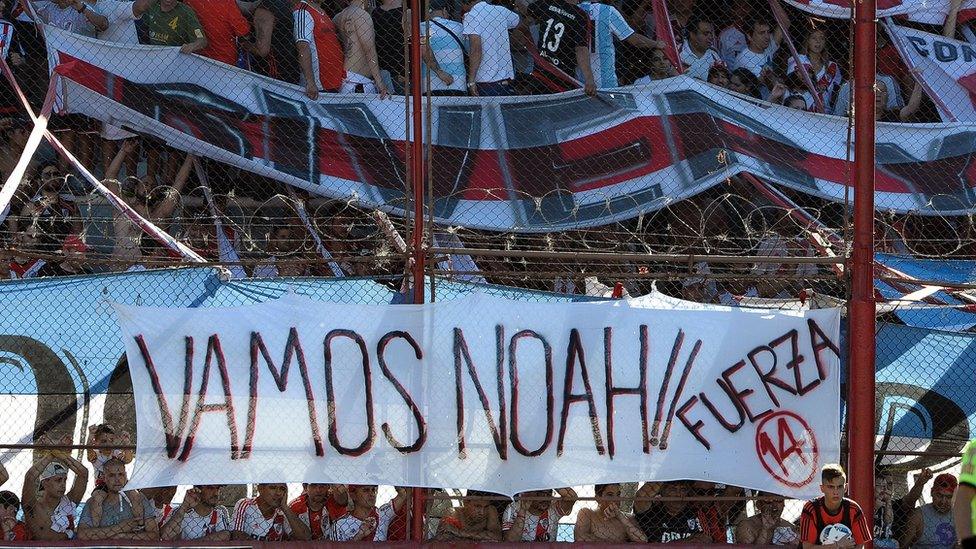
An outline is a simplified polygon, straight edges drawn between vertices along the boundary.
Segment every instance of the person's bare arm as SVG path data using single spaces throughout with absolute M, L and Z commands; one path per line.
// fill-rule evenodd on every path
M 734 540 L 736 544 L 744 544 L 749 545 L 756 544 L 759 537 L 757 528 L 754 519 L 753 521 L 751 516 L 750 519 L 742 520 L 734 529 Z
M 175 209 L 184 188 L 188 180 L 192 169 L 194 156 L 188 153 L 177 174 L 176 179 L 172 188 L 167 190 L 165 197 L 155 209 L 152 213 L 153 220 L 164 220 L 168 219 Z
M 584 92 L 588 95 L 595 95 L 597 91 L 595 80 L 592 71 L 590 60 L 589 49 L 586 45 L 575 47 L 575 52 L 577 64 L 583 74 L 584 84 Z
M 452 85 L 454 80 L 453 77 L 442 69 L 428 44 L 424 44 L 423 55 L 423 60 L 433 74 L 446 85 Z
M 503 541 L 504 538 L 502 532 L 499 516 L 496 510 L 492 508 L 488 510 L 486 520 L 485 535 L 486 541 Z
M 386 96 L 388 92 L 380 74 L 378 62 L 378 56 L 375 41 L 375 30 L 372 20 L 368 14 L 364 13 L 359 13 L 356 17 L 353 23 L 354 36 L 359 43 L 366 57 L 366 60 L 370 70 L 371 77 L 380 93 L 381 98 Z
M 906 121 L 917 112 L 920 107 L 922 98 L 922 88 L 920 84 L 916 82 L 911 95 L 906 105 L 899 110 L 899 119 L 904 122 Z
M 633 506 L 635 513 L 641 513 L 647 511 L 652 502 L 650 500 L 658 494 L 658 493 L 662 484 L 654 482 L 645 482 L 635 493 Z
M 901 510 L 907 513 L 914 508 L 922 494 L 925 484 L 933 478 L 934 474 L 930 469 L 926 468 L 914 475 L 914 484 L 908 493 L 898 501 Z
M 958 19 L 958 13 L 962 3 L 962 0 L 951 0 L 943 31 L 943 36 L 950 38 L 954 38 Z
M 181 53 L 188 54 L 195 53 L 204 49 L 208 47 L 209 43 L 208 39 L 204 36 L 198 38 L 192 42 L 183 45 L 180 49 Z
M 644 543 L 648 542 L 647 536 L 640 527 L 635 518 L 631 515 L 621 512 L 620 515 L 620 519 L 626 528 L 628 538 L 631 542 Z
M 36 502 L 36 498 L 38 490 L 39 477 L 44 468 L 54 460 L 49 454 L 43 456 L 30 467 L 25 475 L 21 495 L 21 499 L 22 505 L 25 509 L 32 508 Z
M 273 15 L 269 10 L 259 7 L 254 11 L 253 23 L 255 34 L 255 39 L 253 43 L 249 42 L 244 42 L 249 52 L 262 58 L 267 57 L 271 49 L 275 20 Z
M 914 509 L 910 515 L 908 521 L 900 539 L 899 540 L 899 546 L 903 548 L 911 547 L 920 538 L 922 527 L 922 515 L 920 509 Z
M 65 463 L 70 470 L 76 474 L 70 490 L 68 491 L 67 496 L 73 503 L 80 504 L 84 497 L 86 489 L 89 474 L 88 470 L 83 463 L 73 458 L 69 455 L 65 455 Z
M 467 77 L 469 91 L 471 95 L 477 95 L 476 77 L 482 61 L 483 54 L 481 37 L 478 35 L 469 35 L 469 54 L 468 79 Z
M 312 66 L 310 44 L 303 40 L 296 43 L 299 62 L 305 84 L 305 95 L 312 100 L 317 100 L 319 93 L 317 84 L 317 79 L 313 73 Z
M 9 479 L 9 475 L 6 469 L 2 463 L 1 461 L 0 464 L 0 486 L 1 486 L 6 483 Z
M 128 156 L 134 152 L 138 146 L 138 139 L 128 139 L 123 141 L 117 153 L 106 170 L 103 183 L 113 194 L 119 194 L 120 189 L 118 178 L 122 168 Z M 90 450 L 92 456 L 91 460 L 94 461 L 94 450 Z
M 653 40 L 642 34 L 637 32 L 634 32 L 623 41 L 627 42 L 630 45 L 644 49 L 661 49 L 665 48 L 665 44 L 661 41 Z
M 140 18 L 150 7 L 158 1 L 156 0 L 134 0 L 132 8 L 133 14 L 136 18 Z
M 557 497 L 555 504 L 561 515 L 565 516 L 571 513 L 578 497 L 577 493 L 571 487 L 565 487 L 556 489 Z
M 972 511 L 972 502 L 976 494 L 976 488 L 967 484 L 959 484 L 954 495 L 952 512 L 957 534 L 957 539 L 961 541 L 971 538 L 976 534 L 973 530 Z
M 577 516 L 577 521 L 574 527 L 574 540 L 581 542 L 593 542 L 602 540 L 592 532 L 592 516 L 594 511 L 588 508 L 585 508 L 580 510 Z
M 96 12 L 93 7 L 83 2 L 83 0 L 74 0 L 73 8 L 81 13 L 92 26 L 99 32 L 105 31 L 109 27 L 108 19 L 104 16 Z

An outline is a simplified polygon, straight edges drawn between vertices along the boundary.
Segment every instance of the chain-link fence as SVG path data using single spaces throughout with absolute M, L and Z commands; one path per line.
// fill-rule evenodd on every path
M 0 279 L 41 279 L 0 285 L 4 333 L 0 338 L 0 417 L 14 436 L 0 442 L 10 493 L 0 494 L 0 530 L 6 540 L 118 540 L 253 539 L 406 540 L 471 541 L 578 541 L 794 544 L 800 540 L 802 502 L 703 481 L 585 486 L 502 497 L 486 492 L 341 485 L 179 486 L 118 495 L 135 447 L 133 388 L 108 302 L 148 306 L 231 306 L 261 302 L 295 292 L 326 302 L 410 303 L 418 266 L 423 267 L 425 301 L 445 301 L 477 291 L 539 302 L 635 297 L 655 292 L 700 303 L 769 308 L 841 307 L 849 296 L 852 59 L 850 12 L 840 3 L 688 0 L 599 2 L 431 0 L 420 4 L 420 35 L 410 32 L 411 9 L 400 1 L 230 0 L 0 1 L 0 46 L 18 88 L 0 85 L 0 173 L 21 181 L 0 226 Z M 975 404 L 971 342 L 974 271 L 970 76 L 976 69 L 967 5 L 956 1 L 943 8 L 905 2 L 883 11 L 878 37 L 876 274 L 879 305 L 875 537 L 888 547 L 955 542 L 925 539 L 944 524 L 947 473 L 956 473 Z M 47 101 L 54 112 L 49 129 L 76 161 L 30 137 Z M 422 109 L 414 110 L 414 87 L 422 92 Z

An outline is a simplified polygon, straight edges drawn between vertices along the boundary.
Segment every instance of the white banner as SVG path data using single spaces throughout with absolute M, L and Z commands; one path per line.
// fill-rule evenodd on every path
M 976 122 L 976 96 L 973 92 L 976 88 L 976 47 L 968 43 L 921 31 L 892 24 L 888 22 L 885 27 L 909 68 L 916 71 L 929 95 L 933 100 L 944 120 L 958 122 Z
M 839 309 L 781 313 L 777 311 L 652 309 L 623 301 L 592 303 L 525 303 L 478 295 L 431 305 L 368 306 L 318 302 L 294 295 L 260 305 L 219 309 L 164 309 L 117 305 L 136 401 L 138 451 L 131 482 L 133 486 L 259 482 L 334 482 L 484 489 L 505 494 L 550 487 L 641 480 L 702 479 L 805 498 L 818 494 L 819 467 L 839 458 L 840 410 Z
M 950 8 L 950 0 L 878 0 L 877 5 L 877 18 L 903 16 L 912 21 L 928 24 L 940 25 L 944 23 Z M 851 4 L 849 0 L 785 0 L 791 5 L 806 12 L 819 16 L 833 18 L 851 18 Z M 976 14 L 976 0 L 962 0 L 958 18 L 960 22 L 971 20 Z

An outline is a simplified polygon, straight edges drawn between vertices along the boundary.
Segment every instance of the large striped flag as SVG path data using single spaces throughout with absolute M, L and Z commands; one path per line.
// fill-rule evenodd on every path
M 950 8 L 950 0 L 877 0 L 877 14 L 879 18 L 902 16 L 912 21 L 930 24 L 942 24 L 945 20 Z M 851 2 L 847 0 L 786 0 L 790 5 L 814 15 L 831 18 L 842 18 L 846 19 L 851 17 Z M 976 17 L 976 0 L 963 0 L 959 15 L 959 21 L 964 22 Z

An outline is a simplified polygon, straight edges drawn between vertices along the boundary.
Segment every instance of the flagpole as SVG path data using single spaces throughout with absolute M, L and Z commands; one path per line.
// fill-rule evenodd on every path
M 869 532 L 873 531 L 874 505 L 875 387 L 875 361 L 876 357 L 874 279 L 874 219 L 875 149 L 876 11 L 876 0 L 860 0 L 852 2 L 854 11 L 853 99 L 854 109 L 854 236 L 851 263 L 851 297 L 849 305 L 849 337 L 848 424 L 849 468 L 852 495 L 862 508 Z

